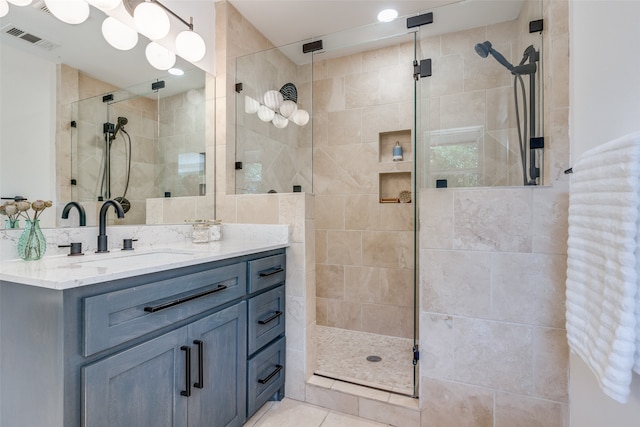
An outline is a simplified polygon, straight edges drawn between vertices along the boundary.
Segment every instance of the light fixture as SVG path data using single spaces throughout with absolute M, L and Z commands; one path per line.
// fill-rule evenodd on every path
M 102 34 L 106 41 L 113 47 L 120 50 L 130 50 L 138 43 L 138 33 L 134 30 L 113 17 L 108 17 L 103 21 L 102 28 Z
M 272 120 L 273 125 L 277 128 L 282 129 L 288 126 L 289 121 L 288 119 L 279 114 L 275 114 L 273 119 Z
M 84 0 L 44 0 L 46 7 L 55 17 L 64 22 L 70 24 L 79 24 L 85 21 L 88 17 L 90 13 L 90 9 L 88 3 Z
M 279 111 L 282 116 L 286 118 L 288 118 L 298 109 L 297 105 L 294 101 L 290 100 L 284 100 L 280 106 Z
M 205 55 L 206 51 L 206 45 L 201 36 L 190 29 L 191 30 L 186 30 L 179 33 L 176 38 L 176 46 L 177 54 L 192 63 L 200 61 Z
M 32 3 L 32 0 L 5 0 L 12 4 L 18 6 L 26 6 Z
M 277 110 L 280 106 L 284 100 L 283 94 L 276 90 L 270 90 L 264 93 L 263 99 L 264 105 L 273 110 Z
M 310 118 L 310 117 L 309 113 L 305 110 L 301 109 L 298 109 L 293 115 L 291 119 L 295 124 L 299 126 L 303 126 L 307 124 Z
M 288 126 L 289 122 L 292 122 L 299 126 L 303 126 L 307 124 L 310 118 L 309 113 L 305 110 L 298 108 L 297 101 L 297 89 L 293 83 L 287 83 L 279 90 L 268 90 L 262 97 L 263 104 L 251 97 L 245 95 L 244 102 L 245 113 L 250 114 L 257 113 L 259 119 L 265 122 L 271 122 L 277 128 L 282 129 Z
M 179 76 L 180 76 L 184 75 L 184 71 L 182 69 L 173 67 L 168 70 L 168 73 L 172 75 Z
M 147 46 L 145 50 L 145 54 L 148 61 L 154 68 L 161 70 L 167 70 L 171 68 L 175 65 L 176 59 L 175 54 L 156 42 L 150 42 Z
M 380 12 L 377 16 L 378 21 L 383 22 L 390 22 L 396 19 L 398 15 L 398 12 L 394 9 L 385 9 Z
M 272 121 L 275 116 L 275 112 L 266 106 L 262 104 L 259 108 L 257 113 L 259 118 L 264 122 L 268 122 Z
M 113 10 L 114 9 L 119 6 L 122 2 L 122 0 L 86 0 L 89 4 L 103 11 Z
M 148 1 L 144 1 L 134 8 L 133 16 L 137 30 L 142 34 L 153 40 L 158 40 L 163 38 L 170 32 L 170 23 L 169 18 L 164 9 L 155 2 Z
M 252 114 L 257 113 L 260 107 L 260 103 L 256 100 L 248 96 L 245 96 L 245 113 L 250 114 Z
M 0 17 L 4 17 L 8 13 L 9 9 L 9 6 L 6 0 L 0 0 Z

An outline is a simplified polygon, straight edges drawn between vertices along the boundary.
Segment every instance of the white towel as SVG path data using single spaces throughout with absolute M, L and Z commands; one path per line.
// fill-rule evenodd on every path
M 570 190 L 566 304 L 566 326 L 569 345 L 587 364 L 595 375 L 603 391 L 618 402 L 627 403 L 633 371 L 640 372 L 640 132 L 601 145 L 584 153 L 573 167 Z

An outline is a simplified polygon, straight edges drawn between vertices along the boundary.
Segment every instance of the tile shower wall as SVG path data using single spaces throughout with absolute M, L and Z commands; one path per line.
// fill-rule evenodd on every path
M 445 426 L 501 427 L 522 426 L 566 427 L 568 423 L 567 398 L 568 352 L 564 322 L 568 193 L 568 183 L 561 171 L 568 163 L 568 66 L 567 1 L 543 1 L 546 35 L 544 48 L 545 80 L 546 166 L 551 187 L 483 189 L 426 189 L 421 191 L 420 210 L 420 332 L 421 356 L 420 371 L 422 426 L 436 427 Z
M 379 203 L 379 133 L 411 129 L 413 117 L 413 80 L 411 76 L 414 43 L 400 43 L 395 46 L 314 62 L 314 154 L 313 158 L 314 190 L 316 197 L 316 248 L 317 324 L 405 338 L 413 337 L 413 203 Z

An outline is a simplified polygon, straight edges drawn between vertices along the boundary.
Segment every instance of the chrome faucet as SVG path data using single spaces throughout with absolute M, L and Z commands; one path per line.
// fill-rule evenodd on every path
M 99 217 L 99 234 L 97 238 L 98 247 L 96 253 L 103 253 L 108 252 L 108 239 L 106 233 L 106 214 L 109 206 L 113 206 L 116 211 L 118 218 L 123 218 L 125 217 L 123 208 L 122 208 L 121 204 L 114 200 L 108 200 L 104 202 L 100 210 Z
M 86 215 L 85 210 L 81 204 L 77 202 L 74 201 L 67 203 L 64 207 L 62 211 L 61 218 L 64 219 L 68 219 L 70 210 L 75 207 L 78 211 L 79 215 L 79 226 L 86 226 Z

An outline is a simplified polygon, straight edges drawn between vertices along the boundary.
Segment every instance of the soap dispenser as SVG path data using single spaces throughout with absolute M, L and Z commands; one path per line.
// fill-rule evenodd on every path
M 392 158 L 393 161 L 402 161 L 403 159 L 403 150 L 399 143 L 399 141 L 397 141 L 395 146 L 393 147 Z

